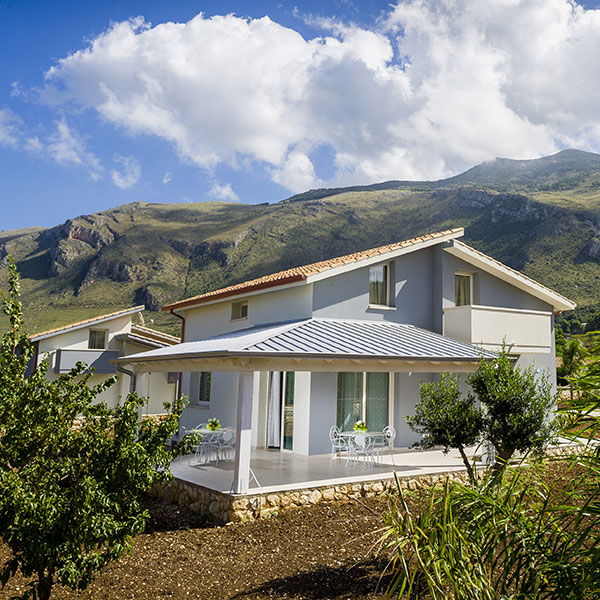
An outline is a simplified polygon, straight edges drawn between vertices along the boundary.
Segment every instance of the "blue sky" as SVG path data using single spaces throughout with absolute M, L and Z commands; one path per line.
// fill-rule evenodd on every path
M 2 179 L 0 230 L 62 223 L 65 219 L 134 201 L 165 202 L 239 201 L 249 203 L 274 202 L 310 188 L 362 184 L 391 179 L 434 179 L 449 176 L 493 157 L 533 158 L 571 147 L 600 152 L 600 13 L 597 2 L 574 3 L 563 0 L 405 0 L 401 2 L 337 0 L 326 2 L 191 2 L 128 1 L 108 2 L 0 0 L 0 175 Z

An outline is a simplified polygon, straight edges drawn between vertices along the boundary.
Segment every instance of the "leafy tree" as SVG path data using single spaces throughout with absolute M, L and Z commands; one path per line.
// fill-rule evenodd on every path
M 426 449 L 442 445 L 446 454 L 452 447 L 458 449 L 471 480 L 475 481 L 475 473 L 465 451 L 466 447 L 476 444 L 480 439 L 483 427 L 483 412 L 476 406 L 474 397 L 470 394 L 463 398 L 459 389 L 458 377 L 445 372 L 438 383 L 432 382 L 420 383 L 420 402 L 415 406 L 415 415 L 407 417 L 407 422 L 412 430 L 423 435 L 423 439 L 415 444 Z
M 511 360 L 505 347 L 496 359 L 482 360 L 476 372 L 467 379 L 484 410 L 483 437 L 494 445 L 496 455 L 500 460 L 495 463 L 496 470 L 501 470 L 515 452 L 543 452 L 552 438 L 554 431 L 554 424 L 549 417 L 556 400 L 547 377 L 538 375 L 531 365 L 524 369 L 517 368 Z
M 49 365 L 47 358 L 27 377 L 27 369 L 34 352 L 25 332 L 19 294 L 19 282 L 14 262 L 9 262 L 9 293 L 3 296 L 3 311 L 9 317 L 10 327 L 0 341 L 0 533 L 14 554 L 0 572 L 2 584 L 19 571 L 32 580 L 23 597 L 46 600 L 56 582 L 73 589 L 84 589 L 104 566 L 120 557 L 131 548 L 133 536 L 143 531 L 148 514 L 140 506 L 139 495 L 153 484 L 171 476 L 168 467 L 175 451 L 166 450 L 166 442 L 176 430 L 182 407 L 181 401 L 176 402 L 166 419 L 161 422 L 139 421 L 138 410 L 144 400 L 131 393 L 122 406 L 112 410 L 103 402 L 94 403 L 97 396 L 115 382 L 115 377 L 91 388 L 88 384 L 91 375 L 80 362 L 71 372 L 51 381 L 44 378 Z M 80 427 L 72 426 L 79 416 Z
M 486 480 L 479 486 L 468 486 L 448 479 L 445 488 L 432 489 L 427 502 L 416 508 L 408 505 L 399 484 L 397 497 L 386 517 L 387 528 L 383 538 L 386 547 L 395 554 L 391 565 L 391 578 L 386 597 L 476 600 L 498 600 L 507 598 L 560 600 L 569 599 L 599 598 L 600 564 L 600 506 L 598 499 L 600 476 L 600 452 L 595 440 L 600 426 L 592 421 L 585 433 L 589 443 L 570 455 L 552 458 L 527 469 L 505 469 L 498 481 Z M 575 385 L 584 393 L 579 395 L 577 406 L 582 423 L 600 406 L 600 359 L 596 359 L 575 379 Z M 572 437 L 568 429 L 561 434 Z
M 581 369 L 585 363 L 585 359 L 588 354 L 587 350 L 584 345 L 579 339 L 572 338 L 565 341 L 557 347 L 557 351 L 562 358 L 562 364 L 557 370 L 557 375 L 563 382 L 567 382 L 569 386 L 571 404 L 573 401 L 574 395 L 572 379 Z

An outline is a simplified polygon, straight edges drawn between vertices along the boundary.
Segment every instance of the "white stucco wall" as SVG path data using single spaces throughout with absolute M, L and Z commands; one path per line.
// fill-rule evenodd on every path
M 331 426 L 336 424 L 337 404 L 337 373 L 321 372 L 313 372 L 311 379 L 310 426 L 309 443 L 309 454 L 321 454 L 331 452 L 331 446 L 329 438 L 329 431 Z
M 229 426 L 236 427 L 237 419 L 237 407 L 239 372 L 213 372 L 211 378 L 211 386 L 209 407 L 201 407 L 190 405 L 185 409 L 181 419 L 181 425 L 191 429 L 202 423 L 207 423 L 210 418 L 218 418 L 222 426 Z M 190 391 L 190 373 L 182 373 L 182 393 L 189 397 Z
M 127 315 L 96 324 L 54 335 L 38 341 L 38 362 L 48 354 L 50 358 L 50 366 L 46 375 L 48 379 L 53 380 L 60 376 L 54 372 L 56 361 L 57 349 L 88 350 L 89 330 L 107 330 L 108 334 L 107 350 L 120 350 L 122 343 L 115 339 L 117 335 L 131 332 L 131 315 Z M 122 395 L 122 387 L 119 382 L 97 397 L 97 401 L 102 401 L 113 407 L 118 405 L 119 399 Z M 89 385 L 95 385 L 107 379 L 111 375 L 103 374 L 92 375 Z
M 322 317 L 375 320 L 414 324 L 428 329 L 432 329 L 433 303 L 433 252 L 430 247 L 396 258 L 393 262 L 393 309 L 385 308 L 369 307 L 369 267 L 356 269 L 314 283 L 313 316 Z M 383 261 L 379 264 L 388 264 L 389 261 Z
M 308 455 L 310 451 L 310 439 L 309 435 L 310 429 L 311 395 L 311 372 L 295 372 L 295 381 L 294 410 L 293 439 L 293 452 L 299 454 Z
M 291 288 L 278 290 L 266 290 L 261 294 L 253 295 L 243 298 L 238 296 L 213 304 L 208 304 L 182 311 L 185 321 L 185 341 L 198 340 L 222 334 L 249 328 L 259 325 L 310 318 L 312 309 L 312 285 L 302 285 Z M 231 306 L 233 302 L 237 302 L 243 299 L 248 301 L 248 318 L 231 320 Z

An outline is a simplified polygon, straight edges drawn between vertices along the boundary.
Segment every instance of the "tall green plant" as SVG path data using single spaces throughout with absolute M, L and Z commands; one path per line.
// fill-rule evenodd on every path
M 570 398 L 572 403 L 574 399 L 574 387 L 572 379 L 579 373 L 584 366 L 586 357 L 588 356 L 588 352 L 585 346 L 579 339 L 572 338 L 562 342 L 557 348 L 558 353 L 562 359 L 562 364 L 557 370 L 557 375 L 562 381 L 561 385 L 567 382 L 569 386 Z
M 586 431 L 585 446 L 565 456 L 560 456 L 536 463 L 529 457 L 517 467 L 510 467 L 500 472 L 499 477 L 484 479 L 481 485 L 473 486 L 452 482 L 432 490 L 428 502 L 412 514 L 400 490 L 387 515 L 387 528 L 384 543 L 394 554 L 388 597 L 407 598 L 464 598 L 553 600 L 600 599 L 600 449 L 589 439 L 598 434 L 598 421 Z M 575 383 L 584 392 L 580 409 L 582 419 L 588 419 L 600 406 L 600 361 L 593 361 Z
M 555 436 L 555 424 L 551 417 L 552 411 L 556 404 L 556 399 L 547 376 L 538 374 L 532 365 L 522 369 L 514 365 L 506 348 L 502 348 L 497 358 L 481 361 L 476 372 L 468 378 L 468 382 L 484 410 L 483 437 L 494 445 L 497 460 L 495 464 L 496 471 L 501 470 L 516 452 L 542 454 Z
M 166 449 L 166 442 L 177 429 L 183 403 L 176 402 L 167 418 L 159 423 L 139 421 L 138 410 L 144 400 L 131 393 L 120 408 L 111 409 L 104 403 L 95 401 L 98 395 L 115 382 L 114 377 L 96 386 L 88 386 L 91 375 L 81 362 L 70 372 L 52 381 L 45 379 L 49 361 L 45 358 L 28 376 L 28 367 L 33 356 L 33 350 L 24 328 L 19 293 L 19 282 L 14 262 L 9 262 L 9 290 L 3 301 L 3 309 L 11 325 L 0 341 L 0 534 L 12 552 L 12 557 L 3 567 L 0 576 L 3 586 L 18 570 L 31 581 L 23 597 L 47 600 L 57 582 L 73 589 L 84 589 L 99 570 L 128 551 L 132 544 L 133 536 L 143 531 L 148 514 L 140 505 L 139 495 L 154 483 L 168 479 L 173 452 Z M 78 428 L 72 427 L 77 416 L 81 423 Z
M 471 394 L 463 397 L 459 389 L 459 377 L 445 372 L 439 382 L 426 382 L 420 384 L 420 399 L 415 408 L 415 414 L 407 417 L 407 423 L 412 430 L 423 435 L 422 439 L 415 444 L 425 449 L 441 446 L 446 454 L 452 447 L 458 449 L 471 480 L 475 482 L 475 471 L 466 454 L 465 448 L 474 445 L 480 440 L 483 428 L 483 412 L 476 406 L 474 398 Z

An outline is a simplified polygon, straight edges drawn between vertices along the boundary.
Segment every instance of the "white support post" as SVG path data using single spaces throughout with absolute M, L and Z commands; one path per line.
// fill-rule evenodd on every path
M 254 376 L 254 372 L 239 372 L 237 416 L 237 431 L 235 453 L 234 478 L 232 486 L 233 493 L 246 493 L 249 487 L 250 467 L 251 441 L 252 411 L 253 390 Z

